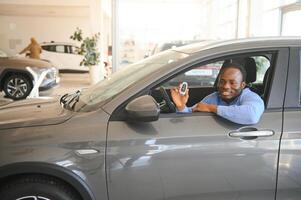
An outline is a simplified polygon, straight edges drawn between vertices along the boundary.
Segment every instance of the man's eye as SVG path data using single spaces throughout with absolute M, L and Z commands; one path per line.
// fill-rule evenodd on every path
M 220 84 L 222 85 L 226 83 L 225 82 L 224 80 L 220 80 Z

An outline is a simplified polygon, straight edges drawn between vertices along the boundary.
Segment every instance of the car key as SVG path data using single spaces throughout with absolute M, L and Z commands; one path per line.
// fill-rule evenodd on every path
M 180 85 L 179 92 L 181 96 L 184 96 L 186 94 L 188 87 L 188 83 L 186 82 L 182 82 Z

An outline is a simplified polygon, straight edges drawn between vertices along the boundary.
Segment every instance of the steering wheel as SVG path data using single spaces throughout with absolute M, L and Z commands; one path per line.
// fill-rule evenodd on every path
M 174 104 L 171 100 L 168 94 L 165 89 L 161 86 L 159 89 L 160 92 L 162 96 L 163 100 L 160 104 L 160 108 L 162 108 L 166 106 L 167 106 L 169 113 L 173 113 L 176 112 L 176 108 Z M 160 109 L 164 112 L 166 112 L 166 110 L 164 109 Z

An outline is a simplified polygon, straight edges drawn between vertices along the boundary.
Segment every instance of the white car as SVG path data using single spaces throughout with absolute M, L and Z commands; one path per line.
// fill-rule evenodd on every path
M 3 57 L 7 57 L 7 55 L 4 51 L 0 49 L 0 58 Z
M 83 56 L 78 54 L 78 49 L 79 47 L 72 43 L 68 43 L 52 42 L 46 43 L 46 42 L 40 44 L 43 50 L 41 54 L 41 59 L 47 60 L 49 61 L 60 70 L 84 71 L 89 71 L 89 68 L 84 66 L 80 66 L 80 62 L 83 60 Z

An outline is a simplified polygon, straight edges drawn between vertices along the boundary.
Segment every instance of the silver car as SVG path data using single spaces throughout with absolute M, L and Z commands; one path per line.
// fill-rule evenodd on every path
M 301 195 L 301 127 L 299 119 L 301 115 L 300 102 L 300 68 L 301 38 L 262 38 L 228 41 L 209 44 L 204 46 L 196 44 L 166 51 L 129 66 L 91 88 L 62 96 L 60 99 L 44 100 L 39 99 L 19 101 L 0 107 L 0 195 L 2 200 L 117 200 L 125 199 L 136 200 L 256 200 L 298 200 Z M 214 90 L 216 72 L 228 59 L 242 62 L 248 73 L 247 80 L 249 88 L 259 94 L 265 102 L 265 110 L 259 123 L 251 125 L 239 125 L 221 118 L 211 113 L 200 113 L 180 114 L 175 112 L 174 106 L 170 99 L 169 89 L 184 81 L 188 82 L 190 90 L 190 100 L 187 104 L 192 105 Z
M 9 98 L 15 100 L 25 99 L 29 95 L 32 90 L 34 86 L 38 81 L 39 77 L 45 72 L 45 76 L 39 86 L 39 90 L 45 90 L 49 89 L 53 87 L 59 83 L 59 74 L 58 69 L 48 62 L 42 60 L 26 58 L 16 57 L 10 57 L 3 55 L 5 56 L 0 56 L 0 91 L 4 91 L 5 95 Z

